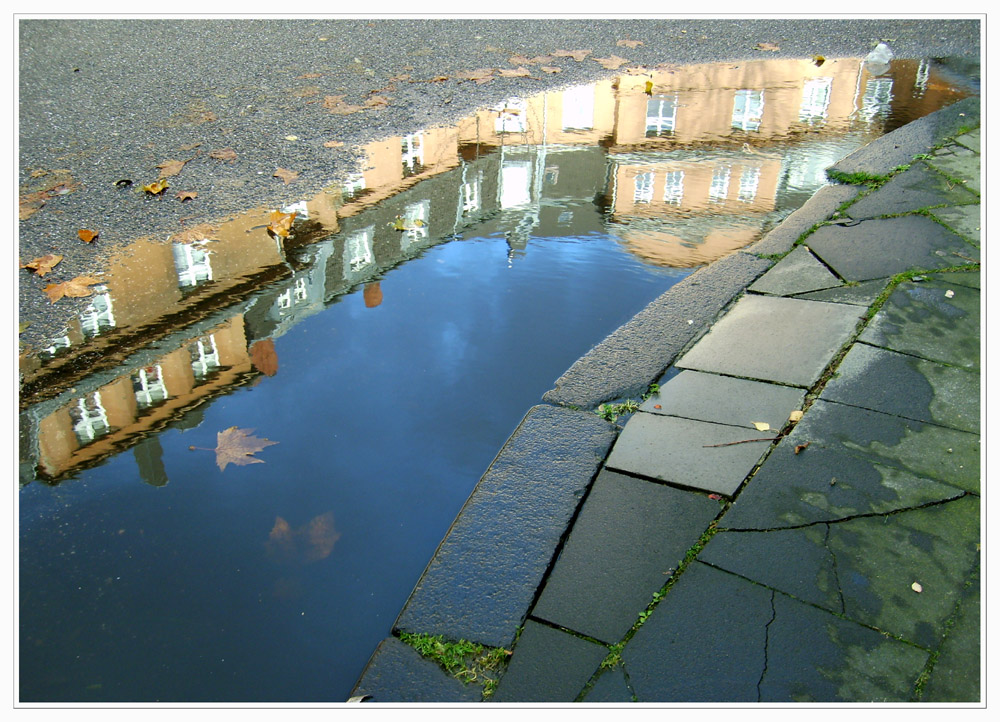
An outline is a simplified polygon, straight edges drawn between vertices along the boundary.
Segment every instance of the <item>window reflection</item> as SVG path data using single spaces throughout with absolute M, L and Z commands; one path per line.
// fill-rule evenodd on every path
M 495 131 L 500 134 L 505 133 L 520 133 L 526 131 L 527 123 L 526 115 L 527 105 L 523 100 L 517 98 L 513 98 L 508 100 L 500 106 L 494 109 L 499 112 L 495 125 Z
M 666 203 L 677 206 L 681 205 L 683 198 L 683 184 L 684 172 L 680 170 L 676 171 L 667 171 L 665 174 L 665 185 L 663 201 Z
M 87 308 L 80 317 L 82 331 L 87 338 L 93 337 L 105 330 L 115 326 L 115 321 L 112 310 L 112 299 L 105 286 L 101 285 L 93 287 L 96 292 Z
M 745 167 L 741 173 L 738 196 L 738 200 L 742 202 L 752 202 L 756 197 L 760 179 L 761 171 L 760 167 Z
M 870 122 L 877 117 L 887 117 L 891 108 L 893 78 L 871 78 L 867 81 L 859 113 L 865 121 Z
M 581 129 L 593 129 L 594 125 L 595 91 L 594 85 L 572 87 L 563 92 L 562 97 L 563 110 L 562 115 L 562 126 L 564 130 Z
M 738 129 L 746 131 L 758 131 L 761 125 L 764 103 L 763 90 L 756 90 L 743 89 L 736 90 L 732 120 L 732 127 Z
M 217 346 L 213 334 L 199 338 L 188 347 L 191 358 L 191 365 L 196 381 L 201 382 L 207 379 L 211 373 L 221 368 Z
M 646 137 L 668 136 L 673 135 L 676 123 L 677 104 L 677 94 L 672 95 L 658 95 L 647 101 L 646 124 Z
M 373 242 L 374 226 L 370 226 L 348 236 L 345 241 L 344 257 L 345 261 L 345 270 L 349 273 L 357 273 L 373 263 L 374 259 L 373 252 Z
M 209 252 L 204 250 L 203 241 L 189 244 L 173 242 L 173 252 L 175 267 L 178 278 L 178 285 L 182 288 L 192 288 L 212 280 L 213 276 Z
M 636 174 L 634 181 L 634 203 L 650 203 L 653 197 L 654 173 L 650 172 Z
M 833 78 L 829 77 L 812 78 L 804 84 L 803 95 L 799 113 L 799 121 L 815 125 L 820 124 L 826 120 L 831 96 Z
M 408 135 L 402 138 L 401 144 L 403 173 L 404 177 L 412 175 L 421 171 L 424 165 L 424 153 L 423 132 Z
M 709 191 L 709 199 L 714 202 L 720 202 L 725 200 L 728 196 L 728 189 L 731 171 L 730 166 L 724 165 L 713 168 L 713 175 Z
M 149 408 L 165 401 L 169 395 L 162 374 L 162 369 L 160 364 L 139 369 L 131 377 L 132 386 L 139 409 Z
M 104 435 L 108 434 L 110 430 L 106 412 L 103 406 L 100 392 L 96 391 L 78 400 L 77 404 L 68 410 L 73 423 L 74 434 L 81 445 L 85 445 Z

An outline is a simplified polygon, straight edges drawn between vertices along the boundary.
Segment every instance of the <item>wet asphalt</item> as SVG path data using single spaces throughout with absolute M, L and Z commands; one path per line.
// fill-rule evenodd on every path
M 49 283 L 100 271 L 106 253 L 142 236 L 167 237 L 178 230 L 261 206 L 271 207 L 306 198 L 353 170 L 357 162 L 351 146 L 456 120 L 504 99 L 614 75 L 629 67 L 786 57 L 861 57 L 881 41 L 889 42 L 896 57 L 979 58 L 980 22 L 976 19 L 452 19 L 36 19 L 18 20 L 19 182 L 21 194 L 42 190 L 62 181 L 70 192 L 48 198 L 43 207 L 19 223 L 18 256 L 23 262 L 52 252 L 65 256 L 57 271 L 43 278 L 18 270 L 20 321 L 31 325 L 20 335 L 21 343 L 35 346 L 59 332 L 87 304 L 82 298 L 50 304 L 42 289 Z M 545 62 L 561 72 L 548 74 L 529 64 L 532 78 L 496 78 L 482 84 L 454 76 L 481 68 L 517 68 L 509 60 L 516 53 L 530 58 L 559 50 L 591 50 L 582 62 L 566 56 Z M 148 197 L 140 187 L 158 179 L 158 165 L 170 160 L 188 161 L 162 196 Z M 343 95 L 345 103 L 360 105 L 374 93 L 388 100 L 387 105 L 347 115 L 334 115 L 323 105 L 326 96 Z M 78 228 L 100 230 L 98 241 L 88 246 L 76 237 Z M 621 70 L 607 70 L 593 58 L 626 58 Z M 279 167 L 299 174 L 289 185 L 273 175 Z M 211 158 L 211 151 L 232 149 L 235 161 Z M 181 202 L 177 191 L 194 191 L 196 198 Z M 332 139 L 345 144 L 334 149 L 323 145 Z

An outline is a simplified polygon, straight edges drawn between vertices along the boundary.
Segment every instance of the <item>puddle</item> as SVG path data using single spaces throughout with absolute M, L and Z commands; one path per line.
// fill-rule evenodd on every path
M 257 209 L 215 226 L 181 230 L 169 239 L 139 239 L 111 259 L 85 313 L 46 349 L 21 356 L 20 467 L 20 661 L 22 701 L 343 701 L 482 472 L 526 411 L 573 361 L 687 273 L 756 240 L 822 186 L 826 167 L 876 136 L 970 94 L 943 78 L 931 61 L 894 61 L 889 75 L 870 78 L 859 59 L 825 61 L 773 60 L 639 71 L 585 86 L 502 102 L 458 123 L 369 144 L 357 175 L 282 211 L 297 214 L 288 237 L 268 232 L 272 209 Z M 233 425 L 275 442 L 255 454 L 262 463 L 217 468 L 217 434 Z

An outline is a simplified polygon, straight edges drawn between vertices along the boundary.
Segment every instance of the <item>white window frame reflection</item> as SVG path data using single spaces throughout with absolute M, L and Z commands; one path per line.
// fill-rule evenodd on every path
M 833 77 L 817 77 L 809 80 L 804 84 L 802 101 L 799 112 L 799 122 L 818 123 L 826 120 L 828 116 L 828 110 L 832 93 Z
M 675 129 L 678 103 L 677 93 L 672 95 L 659 95 L 647 101 L 646 124 L 646 136 L 649 137 L 651 133 L 657 136 L 672 135 Z
M 747 203 L 751 203 L 755 200 L 759 186 L 761 173 L 761 168 L 757 166 L 743 167 L 740 177 L 738 196 L 738 200 Z
M 430 203 L 429 198 L 417 202 L 409 204 L 404 208 L 403 219 L 404 226 L 403 237 L 404 248 L 409 245 L 428 236 L 428 230 Z
M 654 186 L 654 178 L 655 176 L 653 172 L 645 172 L 641 173 L 637 173 L 634 179 L 634 194 L 633 199 L 635 204 L 648 204 L 653 200 Z
M 95 293 L 88 306 L 80 317 L 81 327 L 85 336 L 89 338 L 98 335 L 105 329 L 113 328 L 116 324 L 113 312 L 112 298 L 104 285 L 94 286 Z
M 531 201 L 532 173 L 532 162 L 523 160 L 503 160 L 500 171 L 500 182 L 498 190 L 501 209 L 516 208 L 530 205 Z
M 562 93 L 562 130 L 590 130 L 594 128 L 595 85 L 573 86 Z
M 481 209 L 481 200 L 482 170 L 477 170 L 472 180 L 463 183 L 461 192 L 462 196 L 462 211 L 463 215 L 476 212 Z
M 527 103 L 519 98 L 510 98 L 500 106 L 495 108 L 498 112 L 498 116 L 495 122 L 495 132 L 499 134 L 512 133 L 522 133 L 527 131 Z
M 735 92 L 732 119 L 732 127 L 745 131 L 759 131 L 762 121 L 764 106 L 764 90 L 740 89 Z
M 728 197 L 728 190 L 731 173 L 731 169 L 727 164 L 720 166 L 716 166 L 713 170 L 713 175 L 709 191 L 709 200 L 715 202 L 724 202 Z
M 358 273 L 374 262 L 373 247 L 374 224 L 351 234 L 345 239 L 344 256 L 347 269 L 351 273 Z
M 213 280 L 213 271 L 211 266 L 210 251 L 206 250 L 202 244 L 208 241 L 201 241 L 193 243 L 173 243 L 173 252 L 175 267 L 178 277 L 178 285 L 183 288 L 192 287 Z
M 221 367 L 218 350 L 213 334 L 199 338 L 188 347 L 192 359 L 191 366 L 197 380 L 203 379 L 212 371 Z
M 412 173 L 417 171 L 424 166 L 424 152 L 423 131 L 407 135 L 403 137 L 401 142 L 402 162 L 404 170 L 404 174 L 407 172 Z
M 70 415 L 74 422 L 73 429 L 74 433 L 81 444 L 87 444 L 108 433 L 110 429 L 106 411 L 103 406 L 100 391 L 96 391 L 78 399 L 76 407 L 70 407 Z
M 683 198 L 684 185 L 683 181 L 684 177 L 684 170 L 676 170 L 674 171 L 666 171 L 664 175 L 664 190 L 663 199 L 665 203 L 676 206 L 681 205 Z
M 914 82 L 915 96 L 920 97 L 926 92 L 927 85 L 929 81 L 930 73 L 930 61 L 924 59 L 920 61 L 916 74 Z
M 137 403 L 140 408 L 148 408 L 164 401 L 170 396 L 163 378 L 161 365 L 157 365 L 141 368 L 131 376 L 133 389 Z
M 893 97 L 892 91 L 893 79 L 886 77 L 868 78 L 865 88 L 865 92 L 861 100 L 861 106 L 859 113 L 865 121 L 870 122 L 877 116 L 884 116 L 888 114 Z

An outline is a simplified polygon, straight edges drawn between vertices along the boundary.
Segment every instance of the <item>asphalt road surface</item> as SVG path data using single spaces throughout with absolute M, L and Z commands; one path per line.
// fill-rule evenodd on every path
M 979 19 L 795 19 L 371 19 L 40 19 L 19 20 L 19 183 L 21 196 L 49 190 L 44 205 L 19 222 L 19 257 L 23 262 L 52 252 L 65 256 L 57 271 L 44 279 L 18 270 L 20 321 L 32 323 L 19 337 L 29 345 L 50 337 L 87 303 L 67 298 L 51 305 L 41 289 L 56 275 L 61 280 L 100 270 L 104 253 L 135 238 L 168 234 L 183 226 L 217 219 L 260 205 L 272 206 L 310 196 L 354 167 L 350 146 L 451 121 L 506 98 L 615 75 L 592 58 L 622 57 L 632 66 L 791 57 L 861 57 L 886 40 L 898 58 L 937 57 L 980 59 Z M 587 59 L 557 58 L 558 73 L 545 73 L 530 65 L 534 78 L 498 78 L 482 84 L 455 76 L 482 68 L 515 68 L 511 56 L 533 57 L 559 50 L 590 50 Z M 168 160 L 190 160 L 162 197 L 147 197 L 139 188 L 158 179 L 158 165 Z M 323 105 L 326 96 L 343 95 L 343 104 L 362 105 L 376 90 L 389 104 L 346 115 L 334 115 Z M 84 246 L 76 235 L 81 227 L 101 230 L 94 246 Z M 272 175 L 278 167 L 299 172 L 296 182 L 287 185 Z M 209 151 L 228 148 L 237 155 L 233 162 L 209 157 Z M 181 203 L 174 190 L 195 190 L 197 198 Z M 345 143 L 340 149 L 323 146 L 332 139 Z M 761 51 L 759 42 L 778 48 Z

